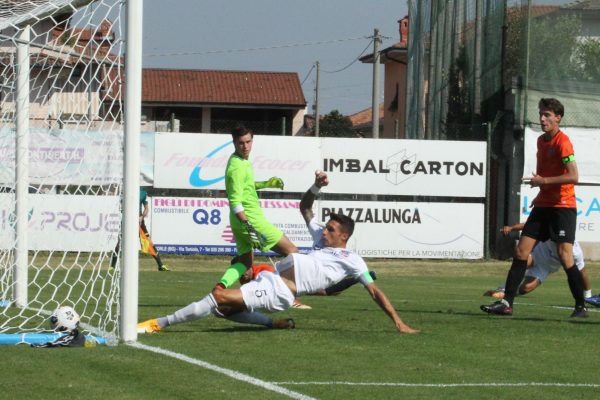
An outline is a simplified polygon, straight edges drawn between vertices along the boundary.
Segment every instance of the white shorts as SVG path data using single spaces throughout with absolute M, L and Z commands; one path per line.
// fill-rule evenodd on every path
M 540 243 L 535 247 L 532 253 L 533 261 L 532 267 L 528 269 L 525 276 L 535 278 L 542 282 L 552 273 L 556 272 L 563 268 L 556 252 L 556 244 L 549 241 Z M 576 242 L 573 247 L 574 259 L 579 270 L 584 269 L 583 255 L 579 244 Z
M 244 302 L 247 308 L 250 312 L 260 309 L 271 311 L 281 311 L 290 308 L 293 304 L 294 300 L 294 296 L 278 274 L 265 271 L 259 274 L 257 278 L 241 286 L 241 290 Z

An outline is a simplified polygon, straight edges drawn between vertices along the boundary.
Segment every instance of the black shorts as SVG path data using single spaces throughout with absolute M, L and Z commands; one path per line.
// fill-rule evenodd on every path
M 534 207 L 523 228 L 522 235 L 530 237 L 540 241 L 545 241 L 549 239 L 557 243 L 569 243 L 573 244 L 575 239 L 576 223 L 577 212 L 576 208 L 570 208 Z

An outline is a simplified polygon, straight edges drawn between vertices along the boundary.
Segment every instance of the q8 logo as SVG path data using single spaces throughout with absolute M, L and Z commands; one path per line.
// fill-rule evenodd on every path
M 198 209 L 193 213 L 192 218 L 196 224 L 205 225 L 218 225 L 221 221 L 221 211 L 216 209 L 211 210 L 209 215 L 209 212 L 203 209 Z

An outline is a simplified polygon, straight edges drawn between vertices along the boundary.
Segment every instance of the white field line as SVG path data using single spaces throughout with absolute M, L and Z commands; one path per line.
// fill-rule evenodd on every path
M 358 386 L 404 387 L 427 388 L 449 388 L 472 387 L 559 387 L 582 388 L 600 388 L 600 384 L 572 383 L 551 383 L 535 382 L 497 383 L 493 382 L 485 383 L 414 383 L 392 382 L 355 382 L 333 381 L 314 381 L 300 382 L 287 381 L 283 382 L 270 382 L 277 385 L 335 385 Z
M 264 381 L 236 371 L 216 366 L 207 362 L 200 360 L 178 353 L 156 347 L 145 345 L 138 342 L 126 344 L 132 347 L 156 353 L 207 369 L 211 371 L 219 373 L 240 381 L 260 387 L 264 389 L 278 393 L 293 399 L 304 400 L 315 400 L 314 398 L 300 393 L 289 390 L 273 383 Z

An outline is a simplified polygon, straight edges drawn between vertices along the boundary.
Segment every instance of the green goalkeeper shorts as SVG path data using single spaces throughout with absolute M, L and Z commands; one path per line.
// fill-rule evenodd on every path
M 280 241 L 283 236 L 283 232 L 270 223 L 262 216 L 255 218 L 247 215 L 248 219 L 256 231 L 266 238 L 264 251 L 268 251 Z M 253 251 L 249 236 L 245 227 L 233 213 L 230 213 L 230 223 L 234 237 L 236 241 L 237 254 L 240 255 Z

